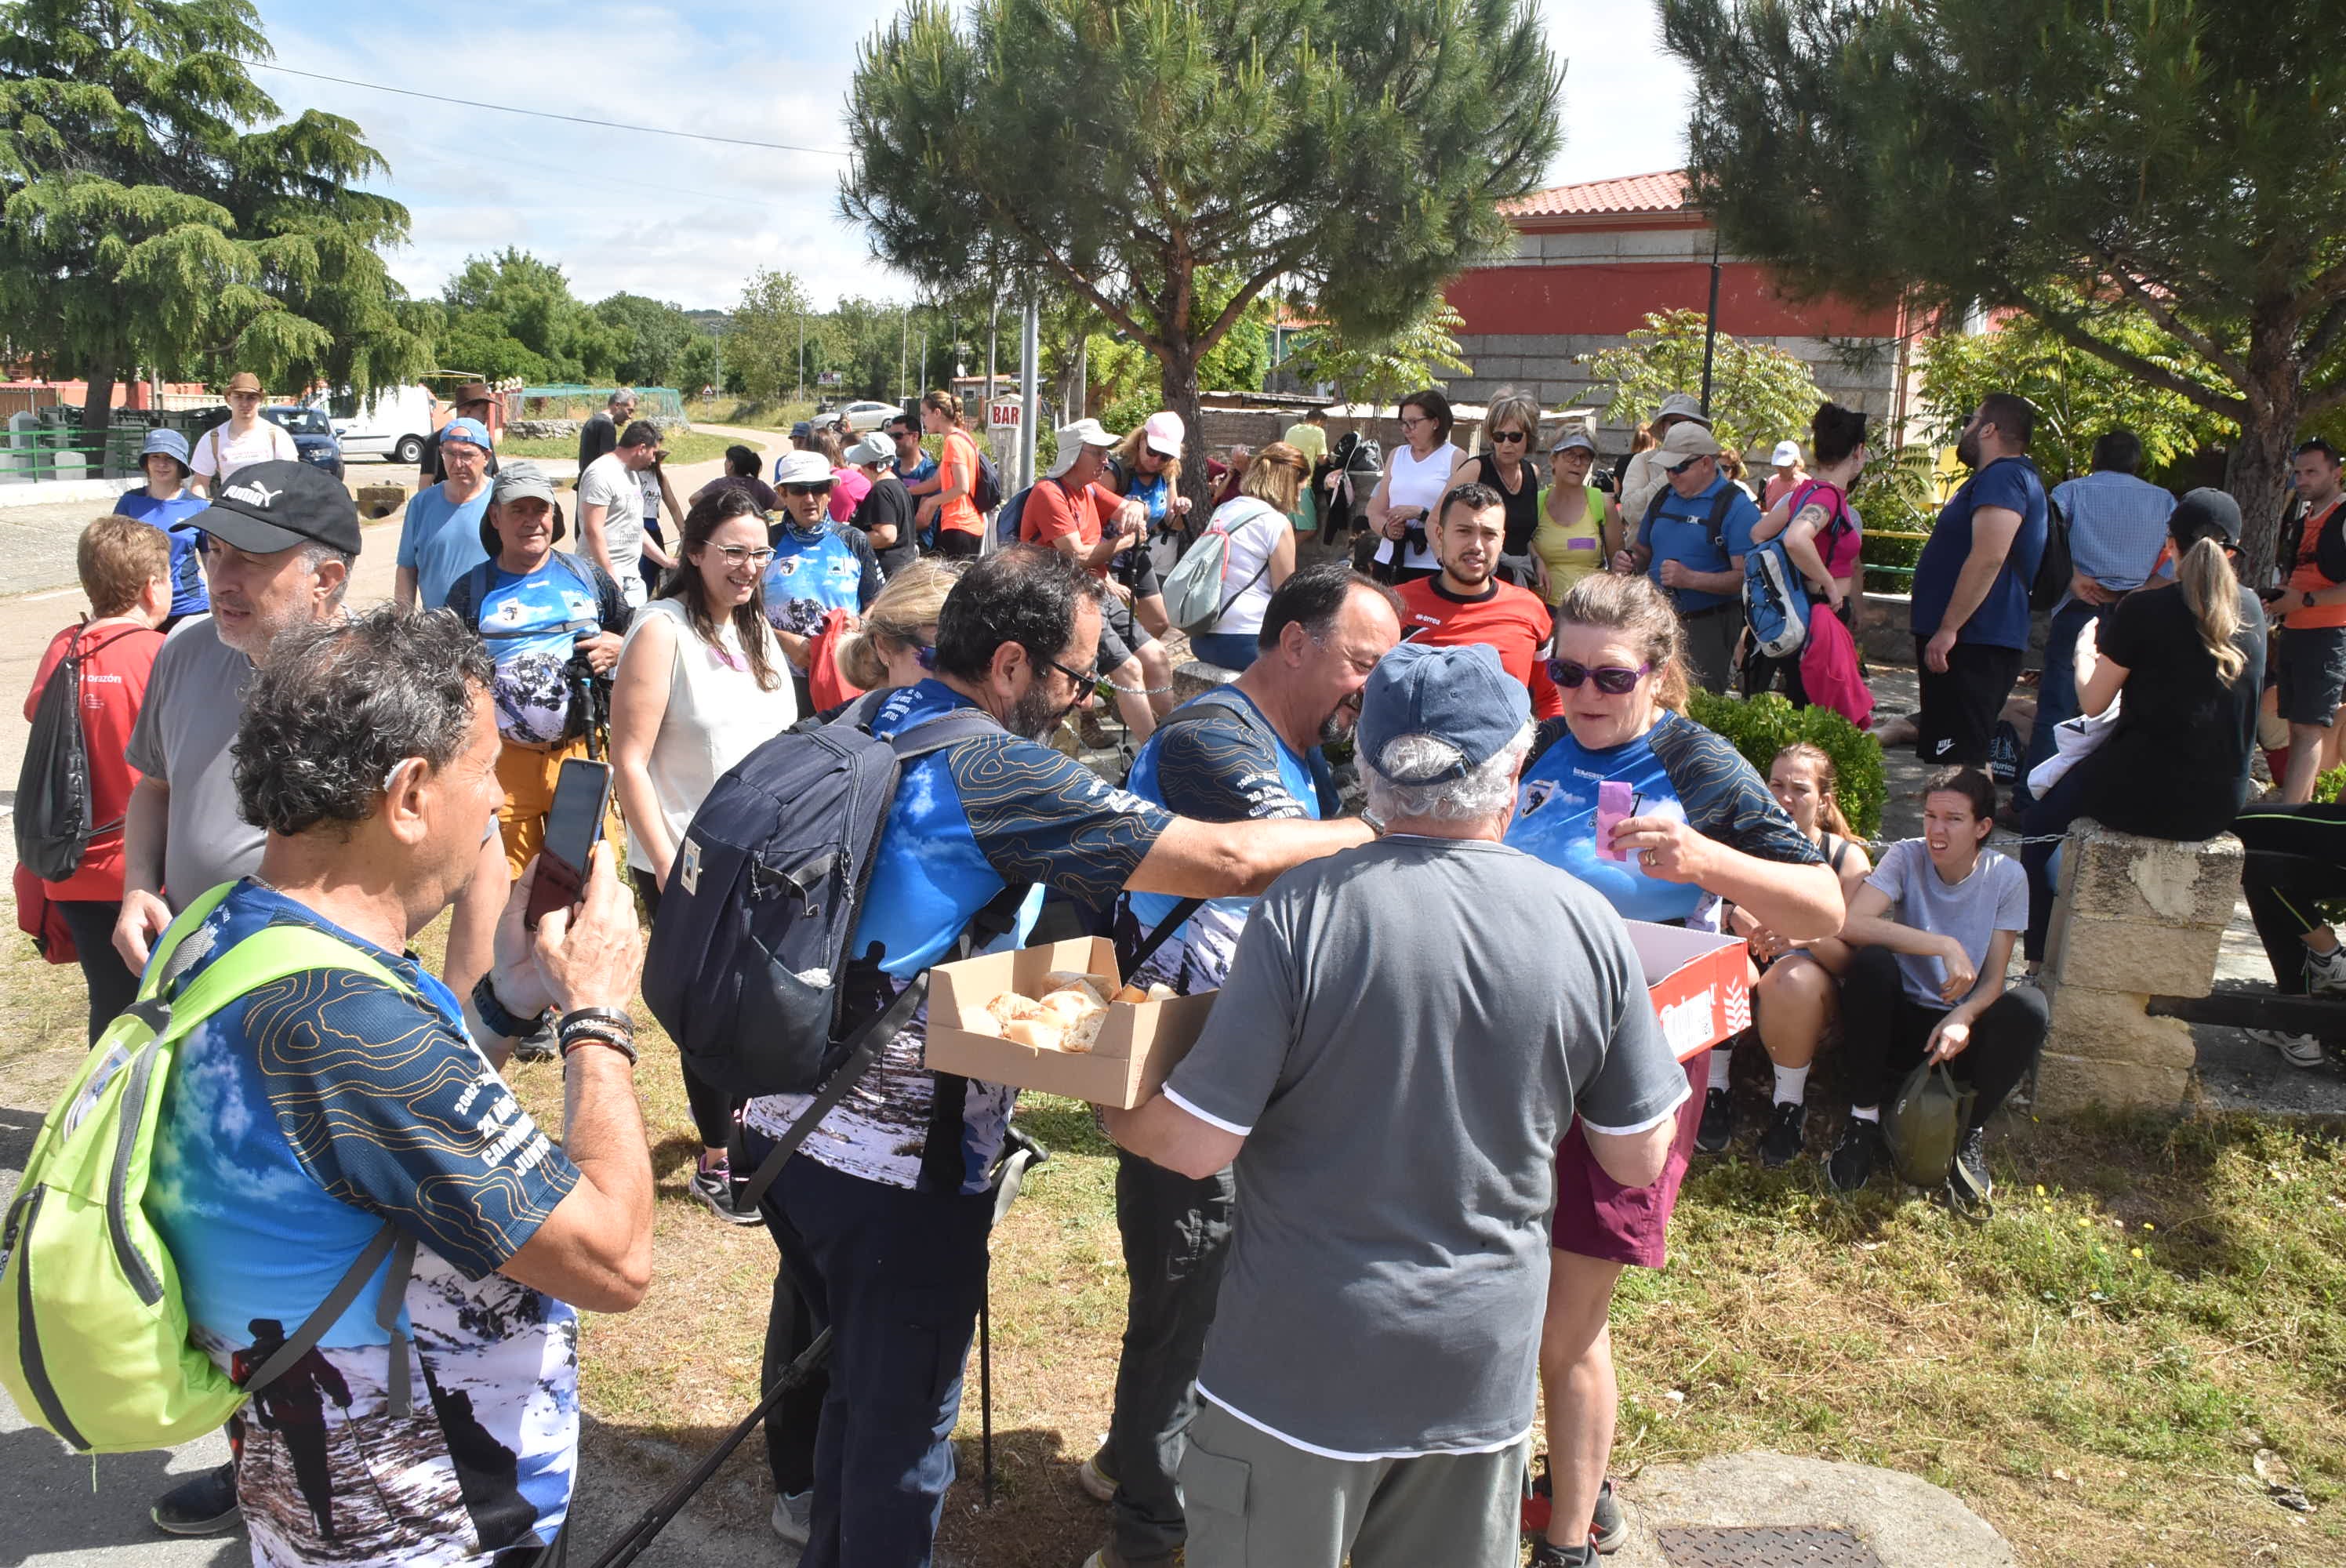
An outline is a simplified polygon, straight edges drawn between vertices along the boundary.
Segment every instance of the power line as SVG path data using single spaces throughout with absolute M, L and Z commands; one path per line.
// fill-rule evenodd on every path
M 440 103 L 555 120 L 597 127 L 691 139 L 736 146 L 842 158 L 852 156 L 844 149 L 822 148 L 608 121 L 465 99 L 297 69 L 262 61 L 242 60 L 246 66 L 329 83 L 424 99 Z

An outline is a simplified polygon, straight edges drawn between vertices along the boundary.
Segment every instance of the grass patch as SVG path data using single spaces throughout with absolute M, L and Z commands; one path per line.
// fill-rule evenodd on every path
M 671 434 L 666 442 L 669 460 L 680 465 L 721 460 L 728 446 L 734 443 L 727 437 L 697 432 Z M 565 435 L 533 439 L 506 438 L 499 445 L 499 456 L 540 459 L 575 459 L 578 449 L 576 437 Z
M 770 403 L 724 397 L 709 400 L 688 400 L 685 406 L 688 419 L 695 424 L 714 424 L 775 432 L 786 434 L 795 423 L 813 419 L 815 405 L 811 401 Z

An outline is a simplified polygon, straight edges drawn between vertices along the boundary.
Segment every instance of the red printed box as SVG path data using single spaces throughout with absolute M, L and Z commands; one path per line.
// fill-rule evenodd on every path
M 1632 921 L 1627 921 L 1664 1035 L 1675 1055 L 1683 1062 L 1752 1026 L 1747 944 L 1739 937 Z

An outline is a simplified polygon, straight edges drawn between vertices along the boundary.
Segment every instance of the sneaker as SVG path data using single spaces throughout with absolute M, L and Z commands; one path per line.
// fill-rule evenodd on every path
M 777 1495 L 770 1517 L 771 1529 L 782 1541 L 796 1546 L 806 1546 L 811 1537 L 811 1488 L 797 1493 Z
M 1618 1549 L 1626 1534 L 1626 1523 L 1609 1477 L 1602 1484 L 1599 1496 L 1593 1510 L 1588 1544 L 1598 1553 L 1610 1554 Z
M 1592 1542 L 1577 1546 L 1562 1546 L 1545 1542 L 1536 1544 L 1530 1563 L 1532 1568 L 1594 1568 L 1598 1561 L 1600 1549 Z
M 2325 955 L 2308 951 L 2304 969 L 2309 993 L 2318 995 L 2346 994 L 2346 945 L 2341 945 Z
M 2291 1066 L 2306 1070 L 2319 1069 L 2325 1062 L 2325 1051 L 2320 1040 L 2313 1035 L 2289 1033 L 2278 1030 L 2252 1028 L 2243 1031 L 2248 1036 L 2258 1043 L 2274 1047 Z
M 1077 1479 L 1082 1489 L 1092 1498 L 1102 1502 L 1112 1502 L 1117 1489 L 1117 1480 L 1105 1463 L 1106 1446 L 1104 1443 L 1094 1454 L 1086 1460 L 1078 1469 Z
M 158 1528 L 173 1535 L 196 1536 L 218 1533 L 235 1527 L 241 1519 L 235 1490 L 232 1464 L 225 1464 L 192 1477 L 159 1498 L 150 1509 L 150 1518 Z
M 1960 1143 L 1949 1174 L 1949 1191 L 1958 1207 L 1969 1210 L 1984 1209 L 1993 1192 L 1993 1184 L 1985 1156 L 1984 1129 L 1975 1127 L 1965 1132 Z
M 1803 1104 L 1780 1102 L 1774 1105 L 1770 1123 L 1758 1143 L 1758 1159 L 1765 1168 L 1780 1168 L 1798 1157 L 1803 1150 L 1805 1135 L 1805 1107 Z
M 516 1041 L 513 1049 L 514 1059 L 518 1062 L 532 1063 L 554 1060 L 558 1055 L 558 1038 L 550 1012 L 532 1033 Z
M 1880 1123 L 1851 1116 L 1825 1166 L 1827 1180 L 1835 1190 L 1848 1192 L 1865 1186 L 1886 1146 Z
M 763 1223 L 756 1207 L 742 1207 L 737 1201 L 737 1188 L 728 1164 L 714 1166 L 696 1168 L 688 1183 L 691 1195 L 704 1204 L 720 1219 L 736 1226 L 754 1226 Z
M 1732 1140 L 1734 1127 L 1732 1099 L 1729 1089 L 1713 1088 L 1708 1090 L 1695 1143 L 1697 1150 L 1709 1155 L 1723 1151 Z

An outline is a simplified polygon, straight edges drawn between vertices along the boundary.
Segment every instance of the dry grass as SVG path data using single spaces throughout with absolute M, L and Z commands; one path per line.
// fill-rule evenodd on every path
M 2031 1568 L 2126 1568 L 2210 1561 L 2312 1567 L 2346 1561 L 2346 1166 L 2336 1129 L 2234 1118 L 2096 1120 L 2021 1127 L 1995 1145 L 2001 1207 L 1982 1225 L 1878 1186 L 1852 1204 L 1823 1194 L 1811 1160 L 1776 1175 L 1730 1158 L 1698 1169 L 1679 1205 L 1669 1268 L 1626 1280 L 1614 1321 L 1625 1399 L 1617 1464 L 1620 1470 L 1756 1448 L 1892 1465 L 1948 1486 L 2002 1529 Z M 961 1422 L 964 1480 L 949 1505 L 942 1545 L 953 1561 L 991 1568 L 1069 1568 L 1101 1540 L 1106 1513 L 1076 1489 L 1072 1471 L 1105 1428 L 1122 1322 L 1123 1280 L 1112 1201 L 1113 1156 L 1080 1106 L 1030 1095 L 1020 1117 L 1054 1152 L 995 1238 L 994 1345 L 998 1502 L 978 1506 L 976 1359 Z M 659 1182 L 657 1284 L 638 1313 L 587 1320 L 581 1344 L 590 1463 L 671 1473 L 704 1451 L 753 1401 L 773 1253 L 763 1233 L 718 1225 L 683 1190 L 694 1140 L 669 1046 L 654 1033 L 639 1079 Z M 60 1082 L 80 1053 L 79 977 L 11 952 L 0 963 L 0 1075 L 17 1105 Z M 712 1523 L 763 1529 L 762 1456 L 753 1440 L 696 1507 Z M 515 1070 L 517 1093 L 550 1129 L 560 1125 L 558 1072 L 537 1064 Z M 2300 1488 L 2312 1512 L 2292 1512 L 2268 1493 L 2272 1485 Z M 437 931 L 418 945 L 435 961 Z

